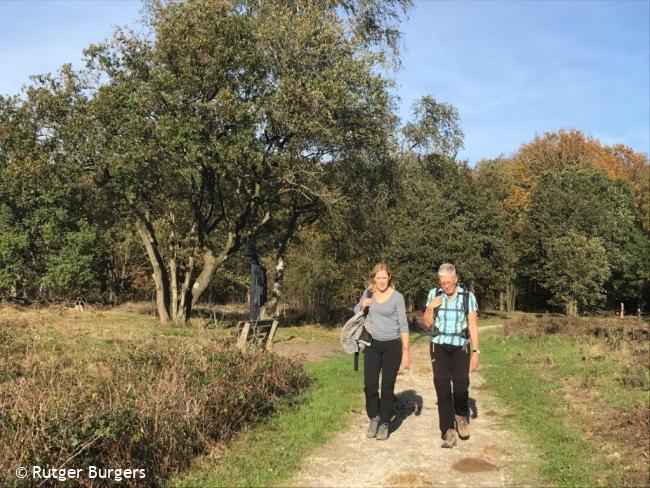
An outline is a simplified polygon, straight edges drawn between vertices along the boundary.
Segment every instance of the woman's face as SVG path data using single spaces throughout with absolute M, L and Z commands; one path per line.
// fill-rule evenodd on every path
M 389 277 L 386 271 L 380 269 L 374 276 L 374 282 L 377 289 L 381 292 L 385 291 L 388 287 L 389 281 Z

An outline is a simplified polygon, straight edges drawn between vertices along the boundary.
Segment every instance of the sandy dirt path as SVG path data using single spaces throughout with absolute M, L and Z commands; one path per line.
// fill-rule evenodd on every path
M 531 449 L 502 426 L 502 419 L 507 417 L 490 392 L 479 372 L 472 373 L 470 379 L 471 439 L 460 442 L 454 449 L 442 449 L 438 426 L 438 417 L 427 344 L 419 344 L 412 348 L 412 362 L 411 369 L 398 375 L 396 390 L 399 403 L 396 417 L 391 424 L 391 436 L 386 442 L 365 438 L 368 422 L 365 411 L 354 412 L 350 426 L 331 441 L 308 456 L 299 472 L 286 484 L 296 487 L 451 486 L 491 487 L 527 484 L 540 485 L 539 481 L 521 478 L 521 472 L 532 471 L 526 467 L 535 461 Z

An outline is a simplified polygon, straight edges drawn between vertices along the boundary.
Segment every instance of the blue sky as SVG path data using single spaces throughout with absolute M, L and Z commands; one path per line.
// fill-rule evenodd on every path
M 452 103 L 458 108 L 465 137 L 465 151 L 460 155 L 473 162 L 481 158 L 509 154 L 536 135 L 562 128 L 576 128 L 594 136 L 605 144 L 623 143 L 640 152 L 650 153 L 650 1 L 547 1 L 439 1 L 417 2 L 404 31 L 402 54 L 404 69 L 397 78 L 401 85 L 402 115 L 407 117 L 412 101 L 426 94 L 431 94 L 439 101 Z
M 465 150 L 459 155 L 471 161 L 510 154 L 537 134 L 564 128 L 578 128 L 607 144 L 621 142 L 640 152 L 650 153 L 650 0 L 520 1 L 481 1 L 417 1 L 403 27 L 402 53 L 403 69 L 396 77 L 400 86 L 401 116 L 405 121 L 413 101 L 423 95 L 433 95 L 438 101 L 451 103 L 458 108 L 465 137 Z M 139 18 L 140 2 L 127 0 L 73 1 L 0 0 L 0 94 L 16 94 L 31 74 L 55 71 L 65 61 L 80 66 L 81 50 L 90 43 L 109 37 L 115 26 L 134 23 Z

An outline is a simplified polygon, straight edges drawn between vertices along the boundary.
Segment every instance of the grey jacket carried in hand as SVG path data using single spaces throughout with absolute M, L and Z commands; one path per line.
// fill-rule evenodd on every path
M 371 334 L 371 325 L 363 311 L 360 311 L 351 318 L 344 325 L 340 335 L 340 340 L 344 351 L 351 354 L 364 350 L 370 343 L 360 338 L 364 328 Z

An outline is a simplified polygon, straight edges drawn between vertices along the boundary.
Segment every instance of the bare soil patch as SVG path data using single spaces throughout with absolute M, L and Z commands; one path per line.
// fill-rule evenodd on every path
M 303 361 L 315 361 L 336 355 L 341 353 L 341 349 L 335 344 L 324 342 L 310 341 L 306 339 L 298 337 L 294 337 L 289 339 L 278 341 L 273 343 L 273 352 L 282 356 L 289 357 Z
M 453 469 L 462 473 L 476 473 L 490 471 L 495 471 L 499 469 L 496 465 L 479 458 L 464 458 L 457 462 L 452 466 Z

